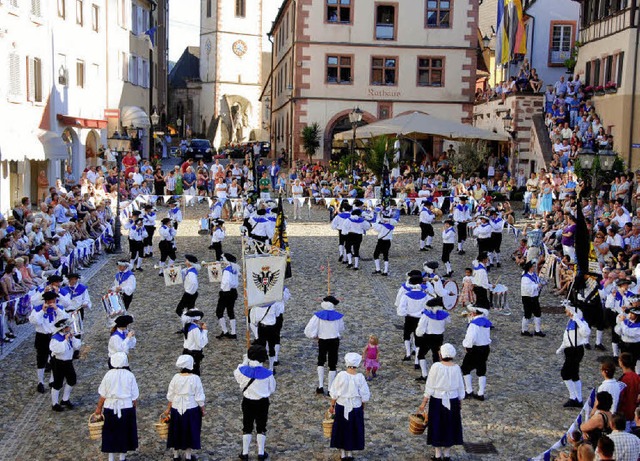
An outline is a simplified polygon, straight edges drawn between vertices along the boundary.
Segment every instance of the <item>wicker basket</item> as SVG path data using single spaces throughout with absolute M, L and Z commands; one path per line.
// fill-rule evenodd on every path
M 409 432 L 414 435 L 422 435 L 427 427 L 428 421 L 428 416 L 424 413 L 422 414 L 418 413 L 416 414 L 411 414 L 409 417 Z
M 324 416 L 322 423 L 322 425 L 324 437 L 329 438 L 331 437 L 333 425 L 334 423 L 334 415 L 327 411 Z
M 101 439 L 102 435 L 102 431 L 104 424 L 104 419 L 103 415 L 97 416 L 93 413 L 89 417 L 88 423 L 89 435 L 90 440 L 97 440 Z
M 154 427 L 158 435 L 162 440 L 166 440 L 168 438 L 169 424 L 170 418 L 169 414 L 165 412 L 160 415 L 158 422 L 154 423 Z

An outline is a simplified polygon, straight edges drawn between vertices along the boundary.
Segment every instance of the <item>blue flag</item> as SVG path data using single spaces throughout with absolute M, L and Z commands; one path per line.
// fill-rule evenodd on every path
M 145 33 L 144 34 L 148 36 L 149 36 L 152 46 L 153 47 L 155 47 L 155 35 L 157 28 L 157 26 L 155 26 L 145 31 Z

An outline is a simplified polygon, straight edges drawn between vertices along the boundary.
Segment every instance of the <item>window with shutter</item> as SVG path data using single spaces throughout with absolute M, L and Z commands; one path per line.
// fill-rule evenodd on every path
M 128 64 L 126 52 L 122 51 L 120 53 L 120 77 L 122 81 L 127 81 L 129 72 L 128 71 Z
M 19 4 L 18 0 L 9 0 L 9 5 L 15 8 L 19 8 Z
M 76 0 L 76 23 L 81 26 L 83 25 L 83 0 Z
M 136 36 L 144 32 L 145 31 L 144 26 L 144 21 L 145 11 L 141 6 L 137 6 L 137 32 L 135 32 Z
M 28 100 L 34 102 L 42 102 L 42 72 L 41 59 L 29 57 L 27 60 L 27 90 L 28 88 L 27 97 Z
M 35 99 L 34 95 L 35 91 L 34 65 L 34 59 L 27 56 L 27 101 L 34 101 Z
M 140 86 L 144 86 L 144 80 L 143 63 L 143 59 L 139 58 L 137 60 L 137 84 Z
M 85 65 L 84 61 L 78 60 L 76 64 L 76 79 L 77 87 L 82 88 L 84 88 L 85 84 Z
M 66 13 L 66 11 L 65 0 L 59 0 L 57 1 L 58 11 L 58 16 L 63 19 L 65 19 Z
M 133 55 L 130 55 L 129 60 L 129 77 L 128 79 L 131 84 L 136 85 L 138 84 L 138 66 L 137 57 Z
M 619 88 L 622 84 L 622 77 L 624 69 L 623 65 L 624 57 L 624 52 L 620 52 L 618 55 L 617 64 L 617 69 L 616 82 Z
M 11 53 L 9 56 L 9 95 L 16 97 L 21 95 L 21 82 L 20 59 L 18 53 Z
M 100 31 L 99 30 L 99 6 L 93 3 L 92 8 L 92 30 L 96 32 Z
M 31 0 L 31 15 L 38 17 L 41 17 L 41 15 L 40 0 Z
M 132 1 L 131 8 L 131 30 L 133 34 L 137 34 L 138 32 L 138 9 L 137 5 L 133 2 Z

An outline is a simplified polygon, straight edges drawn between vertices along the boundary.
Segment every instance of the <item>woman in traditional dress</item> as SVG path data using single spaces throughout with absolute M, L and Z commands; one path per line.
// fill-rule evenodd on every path
M 456 354 L 455 347 L 448 343 L 441 345 L 439 353 L 440 361 L 433 364 L 429 371 L 425 387 L 424 398 L 418 410 L 423 413 L 428 403 L 428 422 L 427 443 L 435 448 L 435 455 L 430 459 L 433 461 L 437 460 L 450 461 L 450 447 L 454 445 L 463 445 L 460 401 L 465 397 L 464 381 L 460 367 L 452 361 Z
M 174 375 L 169 385 L 167 396 L 169 402 L 168 407 L 170 414 L 169 430 L 167 444 L 167 448 L 173 448 L 173 461 L 180 461 L 179 450 L 183 450 L 186 461 L 192 459 L 192 450 L 199 450 L 201 446 L 200 438 L 201 434 L 202 418 L 205 413 L 205 395 L 200 377 L 193 373 L 194 361 L 192 356 L 184 354 L 178 357 L 176 366 L 180 371 Z
M 136 413 L 136 402 L 139 396 L 139 391 L 135 377 L 132 372 L 128 370 L 128 362 L 127 355 L 121 351 L 111 356 L 111 365 L 114 367 L 105 374 L 98 390 L 100 395 L 95 414 L 104 416 L 104 424 L 102 434 L 102 452 L 109 454 L 109 461 L 126 460 L 126 452 L 137 450 L 138 444 Z
M 331 406 L 329 412 L 335 415 L 331 438 L 330 447 L 341 449 L 341 460 L 353 461 L 352 451 L 364 449 L 365 442 L 364 419 L 364 404 L 370 400 L 370 392 L 364 375 L 356 371 L 361 361 L 361 356 L 356 353 L 347 353 L 344 358 L 348 370 L 339 372 L 330 387 Z

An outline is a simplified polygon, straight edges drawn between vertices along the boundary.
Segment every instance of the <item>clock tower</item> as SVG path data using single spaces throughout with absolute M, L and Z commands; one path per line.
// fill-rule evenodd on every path
M 200 94 L 200 109 L 202 126 L 206 128 L 206 136 L 213 141 L 216 147 L 224 146 L 228 143 L 240 143 L 258 140 L 268 140 L 268 135 L 262 132 L 260 95 L 265 81 L 268 76 L 263 70 L 269 68 L 267 64 L 270 59 L 271 45 L 266 36 L 271 23 L 275 18 L 279 4 L 278 0 L 201 0 L 200 45 L 200 77 L 203 85 Z

